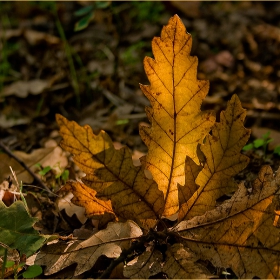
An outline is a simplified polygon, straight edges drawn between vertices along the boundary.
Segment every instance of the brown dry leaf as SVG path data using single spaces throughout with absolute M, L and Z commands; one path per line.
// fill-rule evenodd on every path
M 279 227 L 276 227 L 278 216 L 276 211 L 277 209 L 279 214 L 280 184 L 280 168 L 274 178 L 272 169 L 268 166 L 263 166 L 251 189 L 247 189 L 244 184 L 240 184 L 238 189 L 231 199 L 228 200 L 213 210 L 187 221 L 183 221 L 173 229 L 182 236 L 184 245 L 188 247 L 202 259 L 207 259 L 217 267 L 230 267 L 239 278 L 252 278 L 256 276 L 260 278 L 280 278 L 280 242 Z
M 196 261 L 200 259 L 188 248 L 184 248 L 183 244 L 177 243 L 172 246 L 167 250 L 166 254 L 167 260 L 163 267 L 162 271 L 168 275 L 168 278 L 175 279 L 199 279 L 204 278 L 204 279 L 213 277 L 210 272 L 206 268 L 206 267 Z
M 35 165 L 39 162 L 43 168 L 47 166 L 52 167 L 54 171 L 58 174 L 67 166 L 68 162 L 65 152 L 58 146 L 56 142 L 52 140 L 52 143 L 46 143 L 48 147 L 33 150 L 30 154 L 20 151 L 14 151 L 13 153 L 22 161 L 35 173 L 38 169 Z M 11 174 L 10 165 L 16 173 L 19 183 L 21 181 L 28 184 L 32 183 L 34 178 L 20 165 L 17 161 L 6 154 L 2 153 L 0 156 L 0 183 Z
M 50 45 L 56 45 L 60 43 L 61 42 L 60 38 L 57 37 L 50 34 L 33 30 L 27 29 L 23 31 L 23 34 L 26 39 L 30 45 L 36 45 L 42 42 L 45 42 Z
M 0 181 L 4 180 L 6 178 L 11 175 L 11 171 L 9 167 L 10 165 L 16 174 L 19 182 L 21 181 L 28 184 L 32 183 L 34 178 L 30 174 L 30 173 L 23 168 L 20 163 L 19 163 L 8 155 L 3 153 L 4 154 L 0 154 L 0 168 L 2 172 L 0 174 Z M 29 154 L 24 153 L 26 152 L 18 151 L 14 151 L 14 154 L 21 160 L 33 171 L 38 168 L 34 165 L 38 163 L 39 163 L 53 151 L 53 148 L 42 148 L 33 151 Z
M 13 184 L 11 179 L 9 178 L 8 178 L 1 183 L 0 184 L 0 201 L 3 201 L 6 206 L 9 206 L 16 201 L 19 197 L 19 190 L 17 186 Z M 17 194 L 17 195 L 15 194 L 16 192 Z
M 243 127 L 243 125 L 246 114 L 244 109 L 242 108 L 241 103 L 237 96 L 233 95 L 227 106 L 226 110 L 221 112 L 220 119 L 220 123 L 215 123 L 212 131 L 212 135 L 207 135 L 204 145 L 201 145 L 201 149 L 207 160 L 203 164 L 203 168 L 200 172 L 201 166 L 197 165 L 189 158 L 186 159 L 186 181 L 184 186 L 179 186 L 179 199 L 181 203 L 179 213 L 179 220 L 189 219 L 195 216 L 203 215 L 207 210 L 211 210 L 215 207 L 217 199 L 223 195 L 230 193 L 236 190 L 237 184 L 232 178 L 247 166 L 249 158 L 240 152 L 250 137 L 250 130 Z
M 28 96 L 28 94 L 37 95 L 41 93 L 45 90 L 49 88 L 51 84 L 48 81 L 39 79 L 33 79 L 35 80 L 23 81 L 17 81 L 5 87 L 4 88 L 1 93 L 0 96 L 8 96 L 13 95 L 17 96 L 21 98 L 24 98 Z
M 124 276 L 131 278 L 146 279 L 161 272 L 166 273 L 170 279 L 188 279 L 209 278 L 213 276 L 203 265 L 197 262 L 199 259 L 189 248 L 185 248 L 182 244 L 177 243 L 169 247 L 166 252 L 165 261 L 161 252 L 157 250 L 153 249 L 144 252 L 137 260 L 127 264 L 127 265 L 124 269 Z
M 140 86 L 143 92 L 151 102 L 152 108 L 148 107 L 146 111 L 149 119 L 152 124 L 150 128 L 144 126 L 140 127 L 140 134 L 143 140 L 149 149 L 146 157 L 141 160 L 144 165 L 152 174 L 154 179 L 158 184 L 159 189 L 164 193 L 165 199 L 165 207 L 163 215 L 170 216 L 178 211 L 178 191 L 177 184 L 185 184 L 185 160 L 187 155 L 198 164 L 198 158 L 196 152 L 198 144 L 203 142 L 203 140 L 208 133 L 215 120 L 212 112 L 201 112 L 200 107 L 203 100 L 208 93 L 209 85 L 209 81 L 197 80 L 197 67 L 198 61 L 197 57 L 190 56 L 191 46 L 192 42 L 191 35 L 187 33 L 184 26 L 177 14 L 169 20 L 168 25 L 163 28 L 161 36 L 153 39 L 152 44 L 153 52 L 155 59 L 146 57 L 144 61 L 144 66 L 151 85 L 149 86 Z
M 88 126 L 80 127 L 77 123 L 69 121 L 60 115 L 57 115 L 57 121 L 60 127 L 60 133 L 63 138 L 61 146 L 74 155 L 74 161 L 87 176 L 82 179 L 86 185 L 96 190 L 98 194 L 97 197 L 101 197 L 112 201 L 112 206 L 117 217 L 125 219 L 131 219 L 140 223 L 144 227 L 148 228 L 154 225 L 156 221 L 161 214 L 163 209 L 163 195 L 158 189 L 156 183 L 152 180 L 146 178 L 143 167 L 135 167 L 132 161 L 131 154 L 127 147 L 124 147 L 119 150 L 115 149 L 111 140 L 105 132 L 101 131 L 98 135 L 94 135 L 91 128 Z M 89 208 L 86 212 L 92 212 Z
M 163 261 L 163 257 L 161 252 L 160 251 L 151 249 L 151 251 L 145 251 L 141 256 L 140 255 L 136 261 L 134 260 L 126 265 L 124 268 L 124 273 L 123 271 L 124 276 L 133 279 L 148 279 L 152 276 L 162 272 L 162 268 L 161 264 Z
M 68 217 L 74 218 L 73 217 L 75 214 L 77 218 L 83 225 L 87 220 L 87 218 L 85 212 L 85 208 L 81 206 L 79 206 L 71 202 L 71 200 L 74 196 L 72 193 L 68 193 L 64 195 L 63 196 L 60 192 L 61 197 L 58 198 L 56 202 L 58 209 L 60 212 L 64 210 Z
M 105 255 L 109 258 L 114 258 L 118 257 L 123 249 L 129 247 L 133 239 L 142 235 L 142 232 L 138 225 L 131 221 L 128 221 L 124 223 L 109 223 L 107 228 L 98 232 L 85 241 L 71 241 L 67 243 L 56 243 L 43 247 L 37 256 L 34 264 L 46 266 L 45 275 L 50 275 L 59 271 L 75 263 L 77 264 L 75 271 L 75 276 L 79 275 L 88 270 L 90 270 L 101 255 Z

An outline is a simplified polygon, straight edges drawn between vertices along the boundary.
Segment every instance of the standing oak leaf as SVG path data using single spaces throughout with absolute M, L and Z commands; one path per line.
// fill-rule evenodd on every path
M 255 277 L 264 278 L 280 278 L 280 232 L 277 226 L 278 213 L 274 211 L 279 209 L 280 187 L 280 168 L 274 178 L 272 170 L 269 166 L 264 166 L 260 171 L 258 177 L 253 184 L 251 189 L 247 189 L 242 182 L 234 195 L 228 200 L 213 210 L 206 212 L 204 215 L 195 217 L 193 219 L 179 223 L 173 230 L 181 235 L 184 245 L 188 247 L 202 259 L 206 259 L 210 261 L 217 267 L 230 267 L 239 278 L 251 278 Z
M 124 147 L 119 150 L 115 149 L 111 140 L 107 133 L 102 131 L 97 135 L 94 134 L 89 126 L 80 127 L 75 121 L 69 121 L 61 115 L 57 115 L 57 122 L 60 127 L 60 134 L 63 138 L 61 145 L 64 149 L 72 153 L 75 162 L 87 176 L 82 179 L 86 185 L 94 189 L 97 193 L 96 198 L 101 197 L 106 200 L 110 199 L 112 203 L 112 207 L 117 217 L 122 218 L 126 220 L 130 219 L 136 221 L 145 228 L 153 227 L 163 210 L 163 194 L 158 189 L 157 185 L 153 180 L 146 178 L 143 166 L 135 167 L 132 162 L 131 154 L 128 148 Z
M 248 140 L 250 136 L 250 130 L 243 127 L 246 112 L 242 107 L 239 98 L 234 94 L 227 106 L 226 110 L 221 112 L 220 117 L 220 123 L 217 122 L 212 129 L 212 135 L 207 135 L 204 145 L 201 145 L 201 150 L 204 154 L 206 158 L 203 169 L 189 158 L 186 161 L 186 182 L 184 186 L 179 186 L 179 199 L 180 203 L 179 220 L 189 219 L 195 216 L 203 215 L 207 210 L 211 210 L 215 207 L 217 199 L 223 195 L 233 192 L 237 189 L 237 184 L 232 177 L 236 175 L 247 166 L 249 159 L 247 156 L 241 154 L 241 150 Z
M 178 210 L 179 205 L 178 198 L 178 183 L 183 185 L 185 181 L 185 160 L 187 155 L 198 164 L 198 158 L 196 152 L 198 144 L 202 142 L 205 137 L 214 123 L 215 118 L 212 112 L 201 112 L 200 107 L 203 100 L 208 93 L 209 85 L 209 81 L 197 80 L 197 69 L 198 61 L 197 57 L 190 56 L 191 46 L 192 42 L 191 35 L 187 33 L 185 27 L 178 16 L 175 15 L 162 30 L 161 37 L 155 37 L 152 42 L 152 47 L 155 60 L 147 56 L 144 61 L 144 67 L 151 85 L 147 86 L 142 85 L 141 88 L 143 92 L 150 101 L 152 106 L 146 109 L 147 115 L 151 123 L 151 127 L 140 126 L 140 135 L 148 148 L 148 152 L 145 158 L 142 158 L 142 162 L 151 173 L 159 188 L 164 193 L 165 199 L 165 207 L 163 215 L 168 216 L 175 214 Z

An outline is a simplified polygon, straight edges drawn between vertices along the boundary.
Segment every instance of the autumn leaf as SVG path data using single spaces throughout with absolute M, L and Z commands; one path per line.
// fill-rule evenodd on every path
M 109 223 L 106 229 L 101 230 L 86 240 L 81 242 L 76 240 L 68 243 L 56 243 L 43 247 L 40 252 L 36 257 L 35 263 L 38 265 L 46 265 L 45 275 L 50 275 L 59 271 L 73 264 L 77 264 L 74 276 L 79 275 L 86 271 L 91 269 L 100 256 L 104 255 L 110 258 L 114 258 L 118 257 L 123 249 L 129 247 L 133 239 L 142 235 L 141 229 L 133 221 L 128 221 L 124 223 Z
M 96 197 L 97 192 L 93 189 L 88 187 L 80 181 L 76 181 L 70 180 L 60 189 L 60 193 L 67 192 L 71 192 L 74 196 L 71 201 L 74 204 L 79 206 L 84 207 L 87 217 L 92 218 L 99 220 L 99 228 L 109 223 L 107 222 L 117 220 L 111 204 L 111 200 L 104 201 Z
M 203 168 L 187 157 L 186 161 L 186 181 L 184 186 L 179 186 L 179 197 L 180 203 L 179 220 L 187 219 L 204 214 L 208 210 L 212 210 L 216 204 L 216 200 L 224 194 L 228 194 L 236 190 L 237 184 L 232 178 L 247 166 L 249 159 L 247 156 L 241 154 L 241 150 L 248 140 L 250 136 L 250 130 L 243 127 L 243 125 L 246 114 L 237 96 L 234 94 L 229 102 L 226 110 L 221 112 L 220 117 L 220 123 L 217 122 L 212 129 L 212 135 L 207 135 L 204 145 L 201 145 L 201 150 L 204 154 L 206 159 Z
M 112 207 L 116 216 L 127 220 L 130 219 L 137 221 L 144 227 L 148 228 L 153 226 L 163 211 L 163 196 L 162 192 L 158 190 L 157 185 L 154 181 L 146 178 L 143 166 L 135 167 L 132 162 L 131 154 L 128 148 L 124 147 L 119 150 L 115 149 L 109 136 L 103 130 L 96 136 L 89 126 L 80 127 L 77 123 L 69 121 L 60 115 L 57 115 L 57 121 L 60 127 L 60 133 L 63 138 L 61 145 L 62 147 L 73 154 L 75 163 L 87 174 L 83 181 L 86 185 L 97 191 L 97 198 L 101 197 L 106 200 L 110 199 L 112 203 Z M 87 212 L 92 211 L 89 208 Z
M 235 274 L 240 278 L 252 278 L 256 276 L 260 278 L 280 278 L 280 242 L 279 227 L 276 227 L 278 216 L 275 210 L 279 210 L 279 205 L 280 193 L 279 189 L 280 183 L 280 168 L 274 178 L 272 169 L 268 166 L 262 167 L 258 176 L 251 188 L 246 188 L 242 182 L 235 194 L 228 200 L 213 210 L 187 221 L 183 221 L 172 230 L 180 234 L 184 244 L 200 257 L 208 260 L 217 267 L 231 267 Z
M 197 80 L 197 69 L 198 61 L 197 57 L 190 56 L 191 46 L 192 42 L 191 35 L 187 33 L 184 26 L 177 14 L 169 20 L 168 25 L 163 28 L 161 36 L 153 39 L 152 44 L 153 52 L 155 59 L 146 57 L 144 61 L 144 66 L 151 85 L 149 86 L 140 86 L 143 92 L 151 102 L 152 107 L 146 109 L 148 117 L 151 122 L 151 127 L 140 127 L 140 134 L 148 149 L 147 156 L 141 160 L 152 174 L 154 179 L 157 183 L 160 190 L 164 193 L 165 199 L 165 207 L 163 215 L 168 216 L 175 214 L 178 210 L 179 205 L 178 200 L 178 183 L 182 185 L 185 183 L 185 160 L 187 155 L 198 164 L 199 162 L 196 151 L 198 143 L 202 144 L 203 140 L 216 120 L 212 112 L 201 112 L 200 107 L 203 100 L 208 93 L 209 85 L 209 81 Z
M 106 201 L 96 198 L 96 191 L 88 187 L 81 182 L 71 180 L 66 183 L 66 185 L 59 191 L 69 191 L 73 193 L 74 197 L 72 200 L 73 203 L 80 206 L 84 207 L 86 211 L 87 216 L 91 217 L 95 215 L 101 215 L 105 213 L 105 212 L 114 214 L 110 200 Z

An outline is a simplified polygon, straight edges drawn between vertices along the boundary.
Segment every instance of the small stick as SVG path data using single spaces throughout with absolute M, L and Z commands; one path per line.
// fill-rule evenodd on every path
M 35 182 L 45 189 L 49 194 L 53 195 L 52 191 L 44 184 L 30 168 L 20 159 L 15 155 L 14 156 L 13 152 L 0 141 L 0 148 L 4 150 L 8 155 L 16 160 L 23 168 L 29 172 L 33 178 L 34 178 Z

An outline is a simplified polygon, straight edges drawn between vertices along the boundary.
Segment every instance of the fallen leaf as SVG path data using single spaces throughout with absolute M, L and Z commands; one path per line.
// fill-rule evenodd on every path
M 167 260 L 164 265 L 162 271 L 167 274 L 169 278 L 174 279 L 191 279 L 212 278 L 213 276 L 203 265 L 198 262 L 199 258 L 188 248 L 184 248 L 182 244 L 179 243 L 172 246 L 167 250 L 166 255 Z
M 88 186 L 96 190 L 99 198 L 111 199 L 112 206 L 117 217 L 125 219 L 132 219 L 149 228 L 161 214 L 163 209 L 163 195 L 158 189 L 154 181 L 146 178 L 143 167 L 135 167 L 132 162 L 131 154 L 127 147 L 124 147 L 119 150 L 115 149 L 111 140 L 105 132 L 101 131 L 98 135 L 94 135 L 89 126 L 80 127 L 77 123 L 69 121 L 60 115 L 57 115 L 57 121 L 60 127 L 60 133 L 63 138 L 61 145 L 63 148 L 74 154 L 73 158 L 75 162 L 86 174 L 82 181 Z
M 25 98 L 29 95 L 27 94 L 37 95 L 41 93 L 50 87 L 50 83 L 48 81 L 39 79 L 33 79 L 35 80 L 23 81 L 17 81 L 9 85 L 4 87 L 0 95 L 0 97 L 3 96 L 8 96 L 13 95 L 17 96 L 21 98 Z
M 37 163 L 40 163 L 43 168 L 49 166 L 58 174 L 68 165 L 68 161 L 65 153 L 57 144 L 52 142 L 52 145 L 49 145 L 49 147 L 33 150 L 30 154 L 20 151 L 14 151 L 13 153 L 22 161 L 34 172 L 38 171 Z M 9 167 L 10 165 L 17 176 L 19 182 L 21 181 L 28 184 L 32 183 L 34 179 L 29 172 L 24 169 L 19 162 L 12 158 L 6 154 L 2 153 L 0 156 L 0 168 L 2 171 L 0 174 L 0 181 L 2 181 L 10 175 L 11 175 L 11 171 Z
M 81 206 L 76 205 L 71 202 L 71 198 L 72 199 L 74 195 L 71 193 L 67 193 L 67 194 L 61 197 L 56 201 L 59 211 L 65 210 L 66 214 L 70 217 L 71 217 L 75 214 L 80 222 L 83 224 L 86 222 L 87 218 L 85 214 L 85 208 Z
M 75 263 L 77 264 L 75 271 L 75 276 L 79 275 L 88 270 L 90 270 L 101 255 L 105 255 L 109 258 L 114 258 L 118 257 L 123 249 L 129 247 L 133 239 L 142 235 L 142 232 L 138 225 L 131 221 L 128 221 L 124 223 L 109 223 L 107 228 L 98 232 L 85 241 L 73 241 L 66 243 L 56 243 L 43 247 L 37 256 L 34 264 L 46 266 L 45 275 L 50 275 L 59 271 Z
M 0 127 L 4 128 L 5 129 L 15 126 L 25 124 L 29 124 L 31 122 L 31 118 L 30 117 L 22 116 L 20 118 L 12 117 L 7 117 L 6 115 L 2 114 L 0 116 Z
M 148 279 L 152 276 L 156 275 L 162 271 L 162 267 L 161 264 L 163 260 L 163 257 L 161 252 L 160 251 L 151 249 L 151 251 L 146 251 L 140 256 L 135 260 L 127 264 L 124 268 L 124 276 L 129 278 L 136 279 Z
M 23 34 L 26 39 L 30 45 L 36 45 L 42 42 L 45 42 L 50 45 L 56 45 L 60 43 L 61 42 L 60 38 L 57 37 L 50 34 L 38 31 L 27 29 L 23 31 Z
M 273 225 L 276 216 L 275 209 L 279 209 L 279 205 L 280 193 L 279 189 L 280 183 L 280 168 L 275 178 L 271 169 L 268 165 L 261 168 L 257 179 L 256 179 L 251 189 L 247 189 L 242 182 L 232 198 L 201 216 L 197 216 L 190 220 L 179 223 L 173 230 L 180 234 L 184 244 L 203 259 L 208 260 L 217 267 L 230 267 L 239 278 L 250 278 L 257 277 L 266 279 L 268 278 L 280 278 L 280 241 L 279 228 Z

